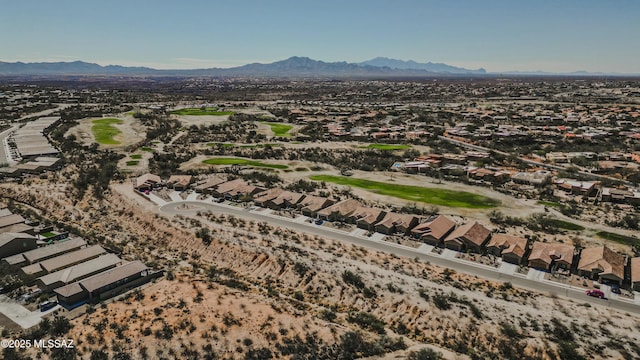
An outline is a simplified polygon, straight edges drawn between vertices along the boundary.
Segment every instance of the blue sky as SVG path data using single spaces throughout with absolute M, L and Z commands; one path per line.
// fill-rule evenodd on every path
M 0 0 L 0 61 L 64 61 L 81 60 L 103 64 L 139 65 L 160 68 L 188 68 L 229 67 L 254 62 L 271 62 L 294 56 L 307 56 L 317 60 L 359 62 L 378 56 L 425 62 L 430 61 L 471 68 L 481 67 L 494 72 L 516 70 L 570 71 L 579 70 L 640 74 L 640 0 L 599 1 L 587 0 L 497 0 L 493 1 L 467 0 L 432 1 L 426 0 L 238 0 L 182 1 L 148 0 L 108 1 L 78 0 Z

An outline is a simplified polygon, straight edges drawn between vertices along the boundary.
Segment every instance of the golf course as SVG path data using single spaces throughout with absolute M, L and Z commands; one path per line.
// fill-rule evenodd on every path
M 385 151 L 393 151 L 409 149 L 412 147 L 410 145 L 402 144 L 388 144 L 372 143 L 365 147 L 366 148 L 371 149 L 375 149 Z
M 210 108 L 187 108 L 171 111 L 171 114 L 177 115 L 188 116 L 204 116 L 208 115 L 213 116 L 220 116 L 231 115 L 235 113 L 232 111 L 221 111 L 217 108 L 208 107 Z
M 275 164 L 269 164 L 254 160 L 242 158 L 212 158 L 202 161 L 206 164 L 213 165 L 235 165 L 256 167 L 276 169 L 286 169 L 289 167 L 285 165 Z
M 118 124 L 122 124 L 124 121 L 116 118 L 104 118 L 102 119 L 97 119 L 92 121 L 93 125 L 91 130 L 96 140 L 99 144 L 108 145 L 118 145 L 121 143 L 113 138 L 122 133 L 119 129 L 112 125 Z
M 294 127 L 292 126 L 287 124 L 270 122 L 260 122 L 263 124 L 270 126 L 271 130 L 274 134 L 275 136 L 284 137 L 290 137 L 289 131 Z
M 405 185 L 385 183 L 355 178 L 341 176 L 323 175 L 315 175 L 310 177 L 313 180 L 355 187 L 367 190 L 382 195 L 391 196 L 407 200 L 451 207 L 469 208 L 476 209 L 483 209 L 495 207 L 501 203 L 497 200 L 480 195 L 462 191 L 456 191 L 444 189 Z

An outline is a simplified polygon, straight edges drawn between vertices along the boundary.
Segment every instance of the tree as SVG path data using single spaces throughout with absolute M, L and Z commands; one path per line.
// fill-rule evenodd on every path
M 63 316 L 56 316 L 53 321 L 51 326 L 50 333 L 53 336 L 58 336 L 65 335 L 73 326 L 67 318 Z
M 408 360 L 438 360 L 443 359 L 443 354 L 430 348 L 424 348 L 417 351 L 412 351 L 408 354 L 407 359 Z

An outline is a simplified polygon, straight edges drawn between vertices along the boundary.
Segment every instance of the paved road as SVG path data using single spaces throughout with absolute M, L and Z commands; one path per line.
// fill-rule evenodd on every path
M 263 221 L 273 225 L 340 241 L 413 259 L 417 258 L 423 261 L 442 267 L 450 268 L 456 271 L 468 274 L 472 274 L 485 279 L 501 282 L 509 282 L 516 286 L 542 292 L 570 298 L 580 302 L 608 307 L 627 312 L 640 313 L 640 307 L 633 302 L 614 299 L 603 300 L 587 296 L 582 288 L 572 288 L 559 284 L 544 280 L 529 279 L 519 274 L 506 274 L 497 269 L 492 267 L 457 259 L 448 259 L 432 253 L 426 253 L 413 248 L 384 241 L 377 241 L 361 236 L 355 236 L 342 231 L 320 226 L 306 222 L 301 223 L 290 219 L 262 213 L 226 204 L 215 203 L 210 200 L 204 201 L 187 201 L 173 202 L 160 207 L 160 211 L 169 214 L 194 215 L 199 211 L 210 211 L 214 213 L 222 213 L 257 221 Z

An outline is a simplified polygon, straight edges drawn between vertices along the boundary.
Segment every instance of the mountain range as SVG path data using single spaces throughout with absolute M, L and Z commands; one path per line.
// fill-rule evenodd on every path
M 406 61 L 384 58 L 378 58 L 360 63 L 336 62 L 327 62 L 315 60 L 305 57 L 293 57 L 271 63 L 255 63 L 229 68 L 216 68 L 185 70 L 162 70 L 145 67 L 129 67 L 117 65 L 102 66 L 97 64 L 80 61 L 68 62 L 46 62 L 34 63 L 12 62 L 0 62 L 0 76 L 41 75 L 95 75 L 118 76 L 188 76 L 235 77 L 381 77 L 423 77 L 468 74 L 484 74 L 485 70 L 470 70 L 442 64 L 427 63 L 423 64 L 412 61 Z
M 253 63 L 241 66 L 228 68 L 215 68 L 184 70 L 163 70 L 146 67 L 131 67 L 116 65 L 101 66 L 97 64 L 80 61 L 68 62 L 44 62 L 34 63 L 12 62 L 0 62 L 0 76 L 152 76 L 203 77 L 254 77 L 277 78 L 395 78 L 406 77 L 410 78 L 454 76 L 474 76 L 512 74 L 559 75 L 550 73 L 536 72 L 487 73 L 483 68 L 472 70 L 453 66 L 442 63 L 419 63 L 411 60 L 407 61 L 380 57 L 359 63 L 337 62 L 327 62 L 315 60 L 305 57 L 292 57 L 287 59 L 270 63 Z M 599 75 L 583 72 L 577 72 L 563 75 Z

